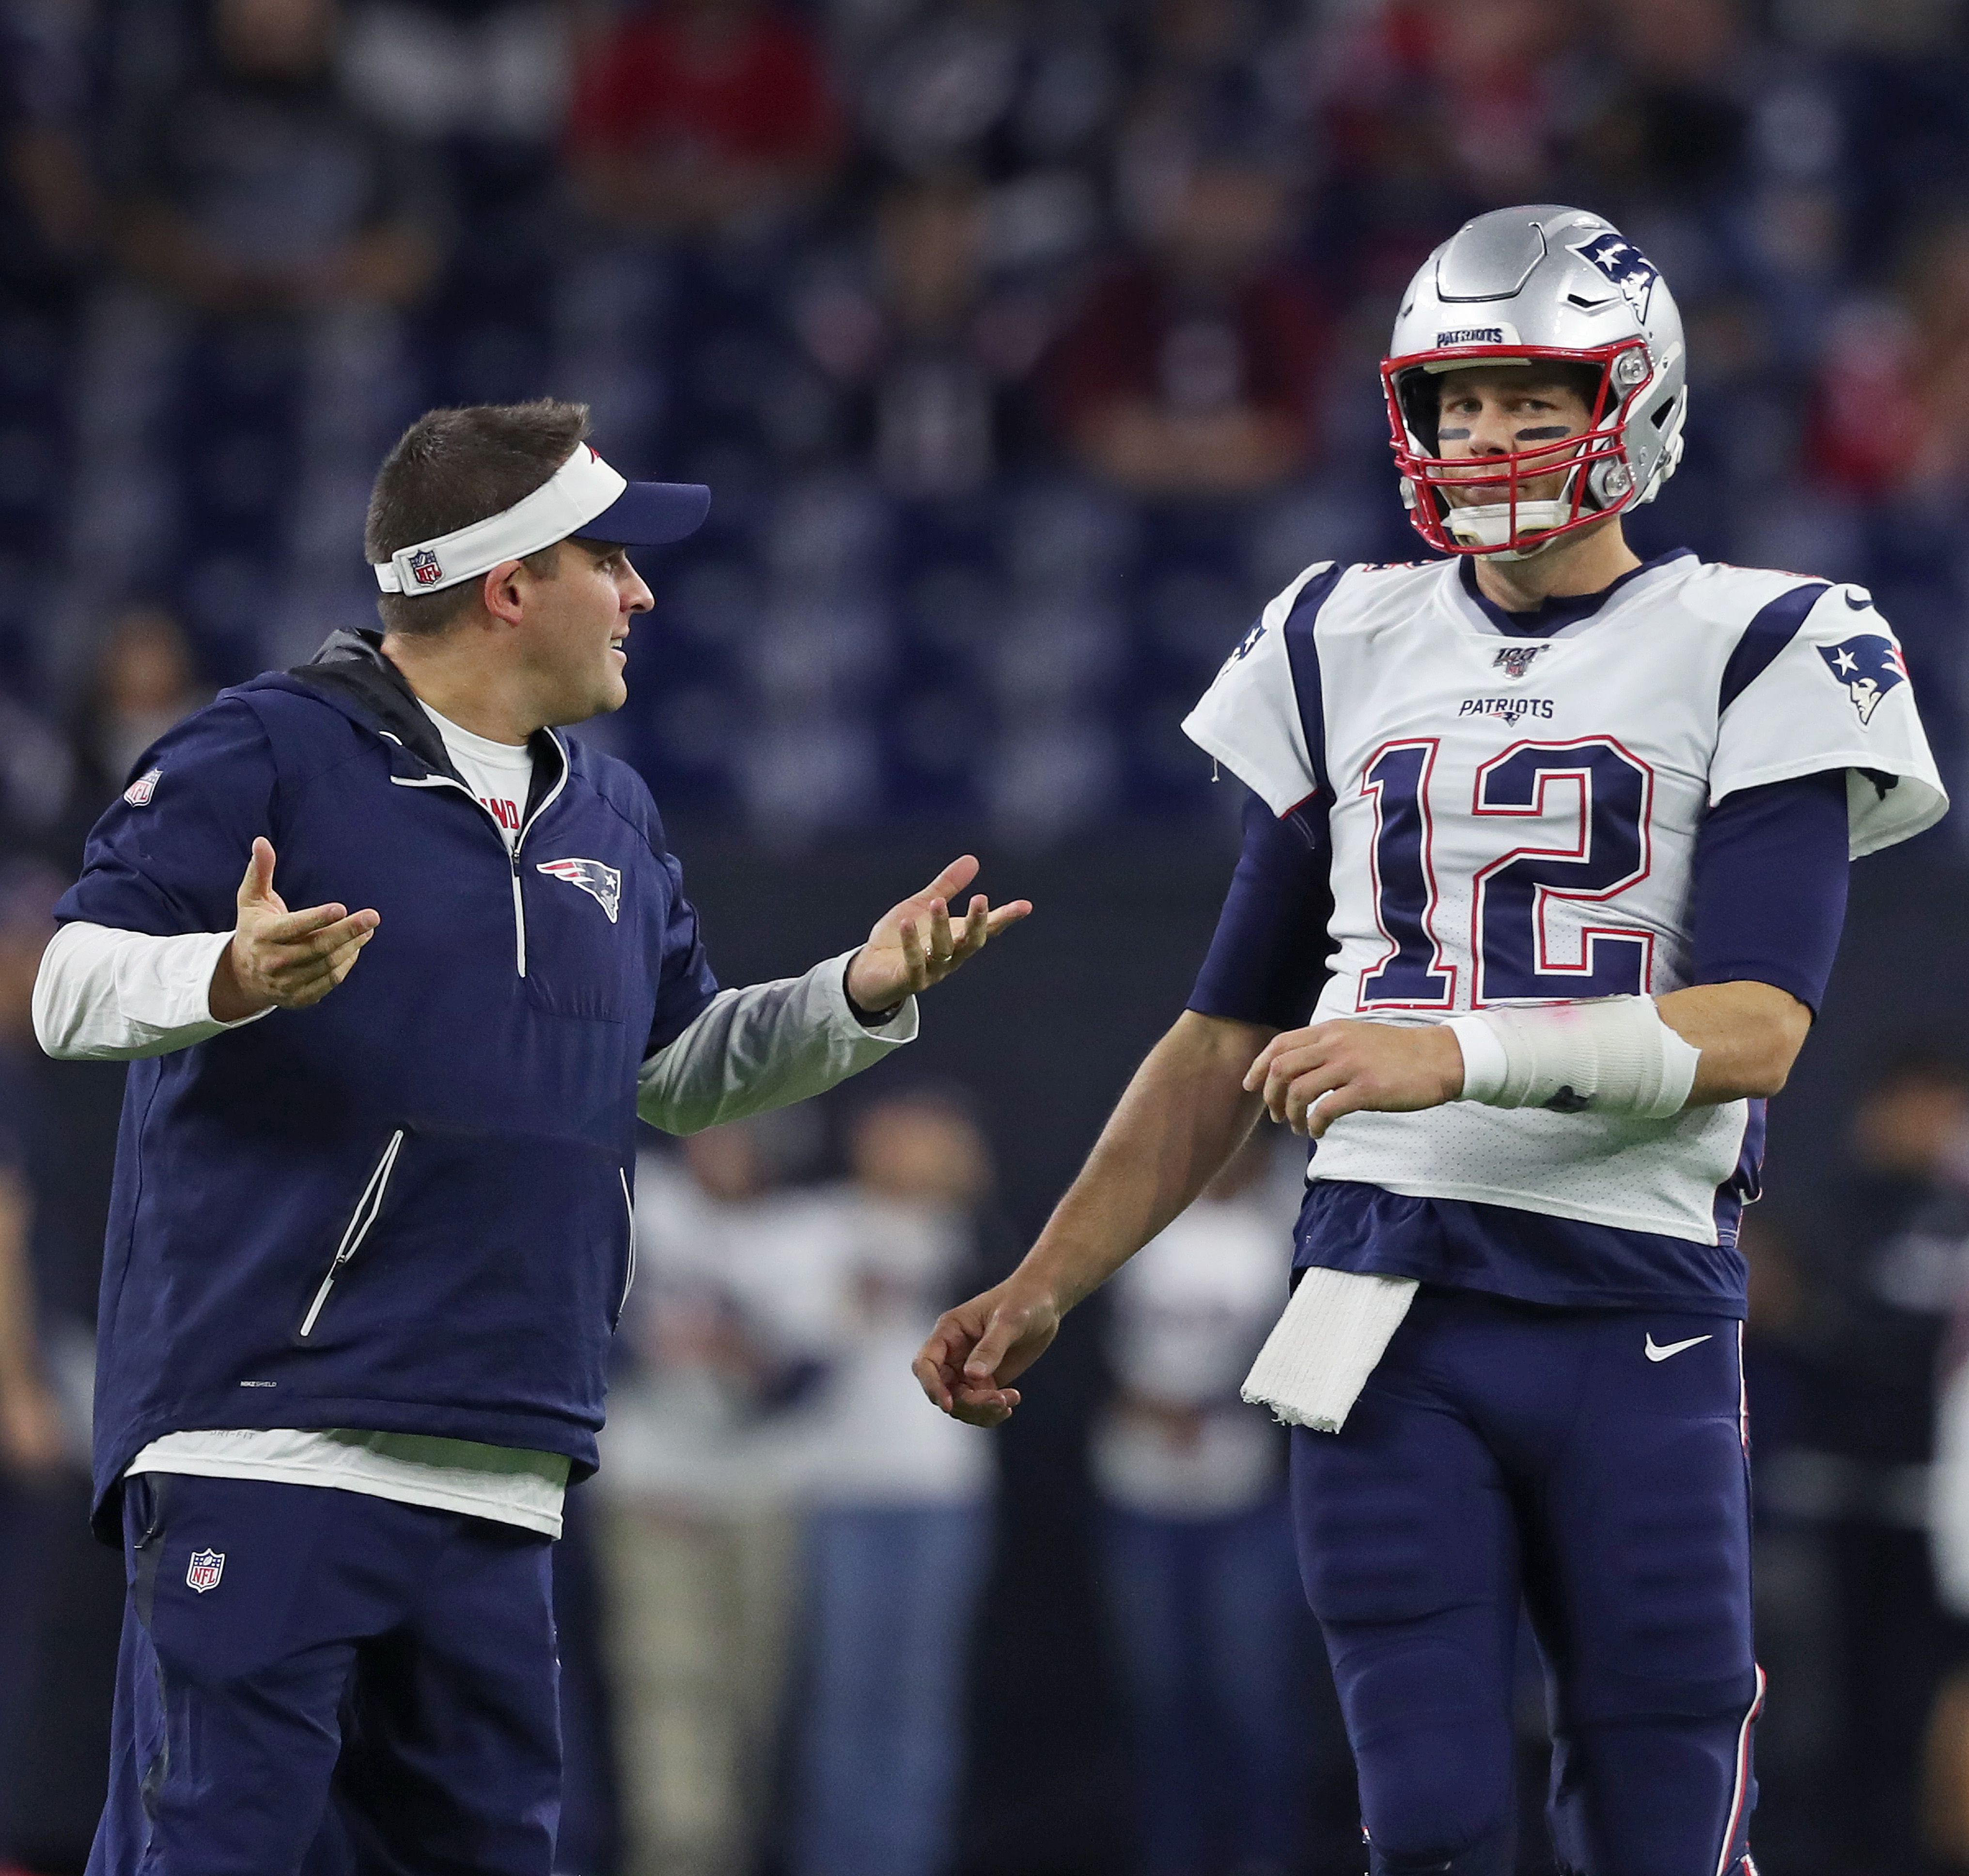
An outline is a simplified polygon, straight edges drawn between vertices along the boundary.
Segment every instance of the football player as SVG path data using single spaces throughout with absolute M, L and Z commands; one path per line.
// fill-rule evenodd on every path
M 924 1390 L 947 1413 L 987 1426 L 1004 1420 L 1063 1316 L 1187 1205 L 1265 1111 L 1314 1140 L 1290 1303 L 1245 1388 L 1293 1424 L 1293 1489 L 1304 1586 L 1324 1632 L 1355 1755 L 1374 1871 L 1504 1876 L 1513 1868 L 1513 1664 L 1520 1602 L 1529 1608 L 1549 1680 L 1552 1826 L 1562 1865 L 1578 1876 L 1750 1876 L 1750 1735 L 1763 1695 L 1752 1644 L 1740 1208 L 1757 1194 L 1765 1099 L 1781 1089 L 1823 994 L 1844 918 L 1847 859 L 1910 837 L 1946 811 L 1894 635 L 1866 592 L 1849 584 L 1631 550 L 1621 516 L 1657 492 L 1679 459 L 1687 394 L 1680 316 L 1657 268 L 1603 219 L 1536 205 L 1479 216 L 1431 255 L 1403 297 L 1383 374 L 1403 498 L 1434 557 L 1410 566 L 1315 565 L 1270 603 L 1184 726 L 1249 791 L 1242 857 L 1188 1008 L 1140 1067 L 1079 1178 L 1015 1274 L 942 1318 L 916 1365 Z

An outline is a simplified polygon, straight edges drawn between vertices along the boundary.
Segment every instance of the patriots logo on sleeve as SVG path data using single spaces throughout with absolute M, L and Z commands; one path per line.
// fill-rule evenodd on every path
M 563 880 L 594 898 L 603 910 L 611 925 L 618 922 L 622 875 L 618 870 L 591 858 L 569 858 L 538 864 L 537 870 L 543 874 Z
M 1264 619 L 1261 617 L 1250 629 L 1226 661 L 1227 664 L 1240 661 L 1249 655 L 1263 635 L 1266 628 Z
M 1906 672 L 1899 651 L 1890 639 L 1878 635 L 1859 635 L 1833 645 L 1816 648 L 1834 680 L 1845 687 L 1864 725 L 1867 724 L 1882 698 L 1906 678 Z

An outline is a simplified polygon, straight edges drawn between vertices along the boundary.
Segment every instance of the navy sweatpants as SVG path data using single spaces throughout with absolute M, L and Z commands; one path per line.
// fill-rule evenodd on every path
M 1354 1751 L 1375 1876 L 1430 1871 L 1450 1876 L 1509 1876 L 1513 1867 L 1513 1673 L 1520 1602 L 1529 1608 L 1547 1673 L 1553 1757 L 1549 1815 L 1562 1865 L 1583 1876 L 1731 1876 L 1748 1868 L 1744 1834 L 1754 1798 L 1750 1734 L 1762 1696 L 1751 1633 L 1749 1485 L 1737 1323 L 1720 1316 L 1532 1308 L 1472 1293 L 1423 1290 L 1338 1436 L 1294 1430 L 1291 1482 L 1304 1587 L 1324 1634 Z
M 559 1813 L 560 1754 L 549 1540 L 508 1526 L 320 1486 L 144 1474 L 125 1488 L 126 1608 L 114 1715 L 109 1794 L 88 1868 L 96 1876 L 550 1876 Z

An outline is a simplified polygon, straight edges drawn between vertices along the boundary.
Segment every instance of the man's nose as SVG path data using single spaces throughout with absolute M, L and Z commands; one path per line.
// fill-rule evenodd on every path
M 1468 452 L 1473 456 L 1497 456 L 1510 453 L 1516 446 L 1510 417 L 1504 411 L 1486 410 L 1474 417 L 1468 427 Z

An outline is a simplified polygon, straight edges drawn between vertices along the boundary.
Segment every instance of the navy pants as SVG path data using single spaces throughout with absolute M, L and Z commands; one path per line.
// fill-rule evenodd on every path
M 88 1868 L 96 1876 L 550 1876 L 559 1813 L 560 1755 L 549 1541 L 512 1527 L 331 1488 L 258 1481 L 144 1474 L 125 1488 L 126 1607 L 113 1721 L 109 1794 Z
M 1751 1633 L 1749 1488 L 1737 1323 L 1713 1316 L 1536 1309 L 1470 1293 L 1423 1290 L 1338 1436 L 1294 1430 L 1292 1484 L 1303 1585 L 1324 1633 L 1354 1752 L 1375 1876 L 1430 1871 L 1450 1876 L 1509 1876 L 1513 1867 L 1513 1662 L 1520 1604 L 1529 1609 L 1546 1670 L 1553 1758 L 1549 1814 L 1562 1867 L 1584 1876 L 1731 1876 L 1748 1869 L 1744 1832 L 1754 1799 L 1750 1734 L 1762 1696 Z

